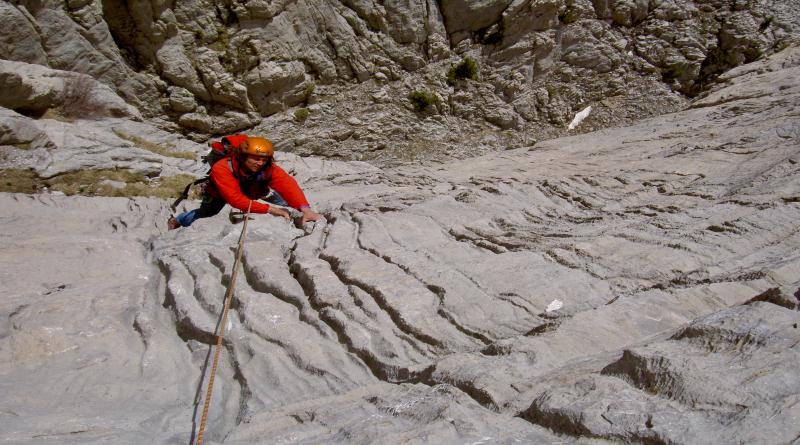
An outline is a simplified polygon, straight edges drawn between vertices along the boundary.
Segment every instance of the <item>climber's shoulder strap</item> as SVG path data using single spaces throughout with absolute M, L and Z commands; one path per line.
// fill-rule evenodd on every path
M 206 176 L 199 179 L 187 185 L 179 197 L 175 200 L 171 206 L 172 211 L 175 211 L 178 204 L 183 200 L 188 198 L 189 191 L 192 186 L 205 182 L 207 182 L 210 178 L 210 176 Z

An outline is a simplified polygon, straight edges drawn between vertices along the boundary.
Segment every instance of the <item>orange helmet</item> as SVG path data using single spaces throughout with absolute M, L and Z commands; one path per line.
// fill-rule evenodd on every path
M 267 157 L 272 157 L 274 153 L 272 142 L 265 138 L 259 137 L 248 137 L 247 140 L 242 142 L 237 151 L 242 155 L 249 155 Z

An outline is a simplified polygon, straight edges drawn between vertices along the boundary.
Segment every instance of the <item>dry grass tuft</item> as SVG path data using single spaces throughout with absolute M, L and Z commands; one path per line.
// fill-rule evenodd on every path
M 173 198 L 178 196 L 186 185 L 197 178 L 190 175 L 182 174 L 173 176 L 151 179 L 142 174 L 123 169 L 85 170 L 67 173 L 45 179 L 40 177 L 32 170 L 18 169 L 6 169 L 0 171 L 2 178 L 0 182 L 0 192 L 35 193 L 47 188 L 52 191 L 59 191 L 67 195 L 132 197 L 139 196 L 166 198 Z M 115 188 L 114 183 L 121 184 Z
M 130 134 L 116 128 L 112 130 L 117 136 L 133 143 L 138 147 L 163 156 L 187 159 L 196 159 L 195 153 L 179 151 L 175 151 L 175 145 L 171 144 L 167 146 L 155 143 L 135 135 Z

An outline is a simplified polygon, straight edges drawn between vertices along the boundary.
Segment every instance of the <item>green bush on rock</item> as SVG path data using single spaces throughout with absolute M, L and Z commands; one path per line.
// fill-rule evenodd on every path
M 451 66 L 447 74 L 447 82 L 452 85 L 456 83 L 458 80 L 469 79 L 476 79 L 478 70 L 477 62 L 467 55 L 460 63 Z
M 408 98 L 414 107 L 415 111 L 420 112 L 424 110 L 429 106 L 437 103 L 437 97 L 432 93 L 424 91 L 419 90 L 415 90 L 408 94 Z

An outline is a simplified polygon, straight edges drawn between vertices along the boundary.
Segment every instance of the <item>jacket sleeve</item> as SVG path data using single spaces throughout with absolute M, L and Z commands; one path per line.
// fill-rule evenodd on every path
M 271 179 L 270 186 L 282 196 L 290 206 L 296 209 L 309 206 L 309 204 L 302 190 L 294 178 L 277 165 L 271 166 Z
M 267 213 L 269 209 L 269 205 L 251 199 L 244 194 L 241 189 L 238 181 L 234 176 L 229 167 L 227 162 L 223 160 L 216 163 L 212 168 L 210 176 L 213 183 L 220 195 L 229 205 L 242 211 L 246 212 L 252 200 L 251 213 Z

